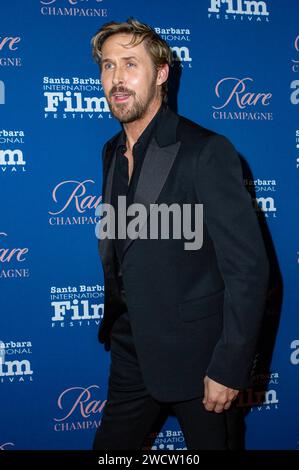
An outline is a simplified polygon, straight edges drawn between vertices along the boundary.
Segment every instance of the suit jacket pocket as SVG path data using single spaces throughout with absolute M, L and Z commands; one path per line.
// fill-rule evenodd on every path
M 221 314 L 223 310 L 224 294 L 224 289 L 207 296 L 194 298 L 186 301 L 178 305 L 179 310 L 179 314 L 182 321 L 186 322 L 190 322 L 208 317 L 217 314 Z

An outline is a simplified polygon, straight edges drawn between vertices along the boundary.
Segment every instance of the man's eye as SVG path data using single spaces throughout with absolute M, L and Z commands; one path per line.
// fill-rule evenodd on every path
M 135 67 L 135 63 L 127 63 L 127 66 L 130 67 L 128 68 Z
M 104 69 L 111 69 L 113 65 L 111 63 L 107 63 L 104 65 Z

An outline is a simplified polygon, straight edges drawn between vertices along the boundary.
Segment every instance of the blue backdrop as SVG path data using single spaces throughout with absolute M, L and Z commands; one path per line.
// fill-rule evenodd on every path
M 2 0 L 0 7 L 0 282 L 0 382 L 1 392 L 0 449 L 89 449 L 105 403 L 110 357 L 97 342 L 97 330 L 103 314 L 103 276 L 97 249 L 95 208 L 101 201 L 101 150 L 103 143 L 119 129 L 119 125 L 110 115 L 100 82 L 97 65 L 92 61 L 90 42 L 92 36 L 106 21 L 120 21 L 132 16 L 150 24 L 167 40 L 174 52 L 181 71 L 177 102 L 179 113 L 230 138 L 243 158 L 244 182 L 251 193 L 263 230 L 271 262 L 271 281 L 264 324 L 255 371 L 254 387 L 240 395 L 239 402 L 246 414 L 248 449 L 298 449 L 299 325 L 297 299 L 298 254 L 296 204 L 299 157 L 299 30 L 298 26 L 299 2 L 292 0 L 247 1 L 243 0 L 157 1 L 119 0 Z M 185 444 L 176 418 L 169 417 L 153 445 L 162 449 L 183 449 Z

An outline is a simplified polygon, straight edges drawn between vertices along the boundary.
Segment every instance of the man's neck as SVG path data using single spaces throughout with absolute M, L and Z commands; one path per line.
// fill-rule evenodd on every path
M 162 103 L 162 99 L 158 99 L 151 103 L 144 117 L 135 121 L 123 125 L 127 139 L 128 149 L 131 152 L 135 143 L 136 143 L 138 139 L 158 111 Z

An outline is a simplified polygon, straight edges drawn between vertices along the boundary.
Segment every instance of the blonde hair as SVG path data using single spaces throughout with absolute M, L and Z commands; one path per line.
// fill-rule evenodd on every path
M 92 37 L 92 53 L 96 62 L 101 66 L 102 47 L 106 39 L 111 36 L 119 33 L 128 34 L 132 34 L 132 38 L 128 44 L 124 47 L 129 47 L 136 46 L 143 42 L 152 60 L 152 62 L 156 70 L 165 64 L 171 65 L 173 60 L 172 51 L 166 42 L 157 34 L 153 28 L 130 17 L 126 22 L 111 22 L 104 24 L 96 34 Z M 166 101 L 167 97 L 167 81 L 161 85 L 161 92 L 163 100 Z

